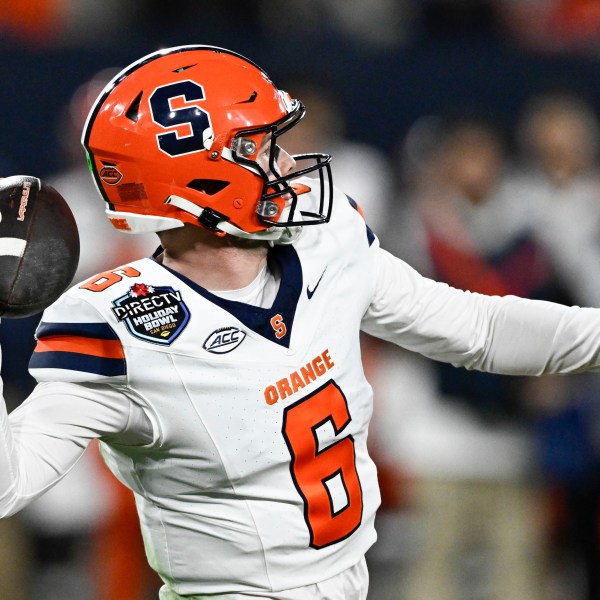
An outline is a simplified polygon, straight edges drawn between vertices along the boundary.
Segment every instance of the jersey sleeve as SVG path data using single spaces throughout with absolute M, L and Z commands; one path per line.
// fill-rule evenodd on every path
M 86 382 L 101 381 L 116 383 L 125 381 L 126 371 L 126 362 L 125 355 L 120 339 L 112 328 L 91 305 L 72 295 L 66 294 L 45 311 L 36 332 L 37 343 L 29 364 L 30 373 L 38 381 Z
M 109 385 L 62 383 L 43 383 L 38 385 L 26 401 L 8 415 L 4 402 L 0 400 L 0 517 L 10 516 L 20 510 L 63 478 L 75 464 L 91 441 L 98 438 L 108 442 L 134 446 L 152 443 L 155 439 L 155 427 L 140 405 L 131 398 L 125 389 Z
M 423 277 L 405 263 L 379 248 L 376 260 L 374 293 L 370 305 L 363 318 L 362 329 L 367 333 L 394 343 L 433 359 L 476 370 L 518 375 L 534 375 L 568 373 L 586 370 L 600 370 L 600 309 L 570 307 L 542 301 L 527 300 L 511 296 L 487 296 L 459 290 Z

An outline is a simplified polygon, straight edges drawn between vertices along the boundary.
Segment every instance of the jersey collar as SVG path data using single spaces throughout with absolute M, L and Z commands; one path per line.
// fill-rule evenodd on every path
M 289 348 L 293 323 L 298 303 L 303 288 L 302 267 L 298 256 L 292 245 L 277 245 L 269 250 L 268 259 L 277 262 L 281 275 L 280 286 L 271 308 L 264 308 L 243 303 L 218 296 L 174 270 L 156 261 L 158 265 L 165 269 L 182 281 L 193 290 L 214 304 L 228 312 L 254 332 L 271 341 L 284 347 Z M 285 334 L 281 336 L 281 329 L 275 328 L 272 324 L 273 319 L 279 316 L 285 327 Z

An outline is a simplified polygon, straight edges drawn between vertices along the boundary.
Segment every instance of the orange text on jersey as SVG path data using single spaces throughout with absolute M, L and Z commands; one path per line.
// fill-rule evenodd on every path
M 273 385 L 268 386 L 264 391 L 264 396 L 267 404 L 271 405 L 290 396 L 319 378 L 334 366 L 334 365 L 327 348 L 322 353 L 311 360 L 304 366 L 293 372 L 286 377 L 279 380 Z

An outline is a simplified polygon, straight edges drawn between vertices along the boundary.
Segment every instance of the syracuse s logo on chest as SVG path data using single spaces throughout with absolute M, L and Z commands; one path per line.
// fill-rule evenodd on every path
M 141 283 L 137 283 L 129 288 L 128 293 L 113 301 L 112 311 L 118 320 L 125 323 L 130 333 L 139 339 L 163 345 L 170 345 L 181 333 L 188 324 L 190 316 L 189 310 L 183 301 L 180 293 L 169 286 L 152 286 Z

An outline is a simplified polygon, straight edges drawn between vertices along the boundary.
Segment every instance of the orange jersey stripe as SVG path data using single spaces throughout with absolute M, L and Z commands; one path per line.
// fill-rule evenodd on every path
M 365 220 L 366 222 L 366 218 L 363 211 L 361 207 L 357 202 L 356 205 L 356 209 L 359 214 L 360 214 L 364 221 Z
M 90 355 L 105 358 L 124 359 L 124 352 L 120 340 L 110 340 L 64 335 L 42 337 L 37 343 L 35 352 L 49 352 L 53 351 L 64 352 L 69 352 Z

